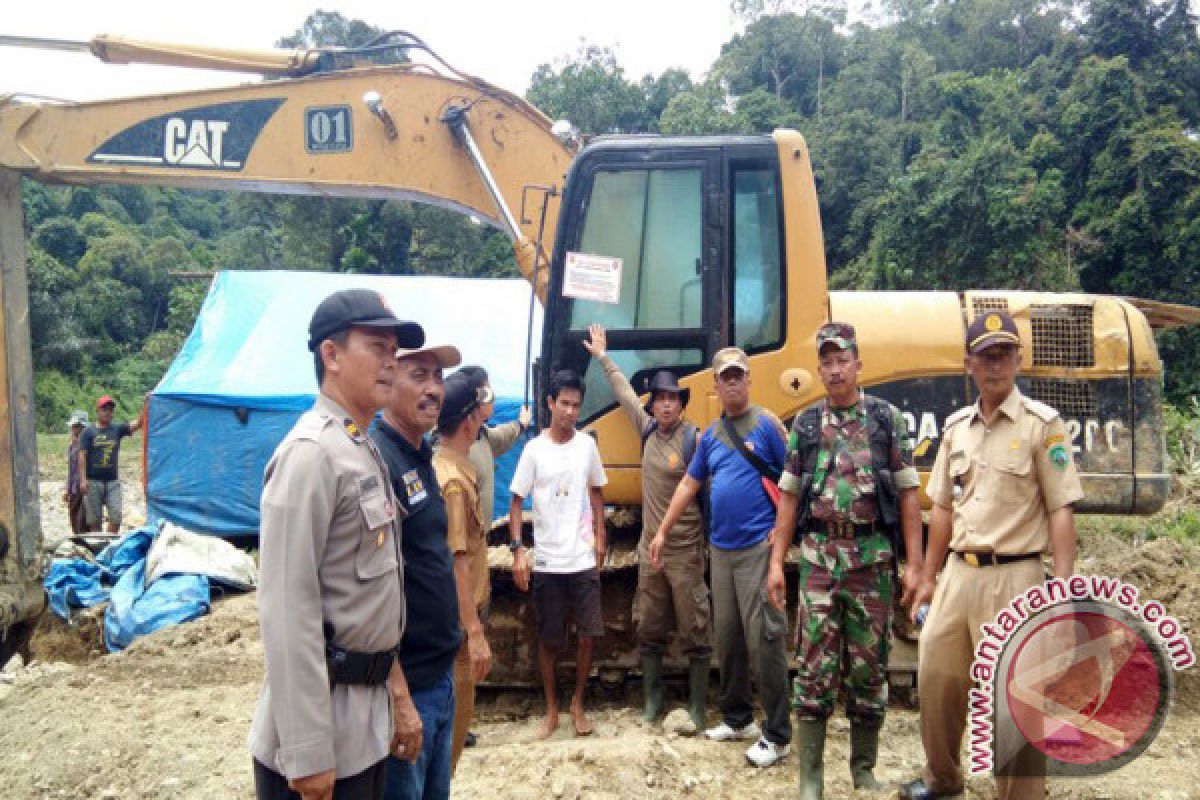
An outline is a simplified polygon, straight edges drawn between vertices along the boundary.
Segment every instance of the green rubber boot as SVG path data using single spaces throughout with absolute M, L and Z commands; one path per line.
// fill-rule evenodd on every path
M 688 713 L 698 733 L 704 730 L 706 725 L 706 706 L 710 674 L 710 662 L 708 656 L 694 657 L 689 660 L 689 692 Z
M 799 795 L 800 800 L 820 800 L 823 796 L 823 763 L 827 720 L 808 720 L 802 719 L 798 721 L 796 741 L 798 760 Z
M 653 723 L 661 714 L 663 707 L 662 657 L 661 653 L 643 653 L 641 661 L 643 677 L 644 705 L 643 719 L 648 723 Z
M 880 728 L 852 721 L 851 732 L 850 769 L 854 788 L 878 791 L 884 788 L 873 775 L 878 753 Z

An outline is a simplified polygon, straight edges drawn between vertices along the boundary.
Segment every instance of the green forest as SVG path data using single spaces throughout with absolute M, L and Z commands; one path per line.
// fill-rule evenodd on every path
M 836 287 L 914 289 L 1023 288 L 1120 294 L 1200 306 L 1200 38 L 1187 0 L 1095 0 L 1075 4 L 1026 0 L 886 0 L 876 19 L 850 21 L 845 4 L 770 0 L 733 0 L 741 24 L 699 83 L 680 68 L 640 77 L 626 74 L 610 49 L 589 45 L 535 70 L 526 98 L 552 118 L 567 118 L 584 133 L 764 133 L 781 126 L 801 130 L 809 144 L 818 184 L 831 284 Z M 25 183 L 24 197 L 29 246 L 31 315 L 39 431 L 60 430 L 67 413 L 103 392 L 117 394 L 123 414 L 135 413 L 187 335 L 208 285 L 202 274 L 219 269 L 302 269 L 368 273 L 515 276 L 508 240 L 502 234 L 440 209 L 391 201 L 326 199 L 120 186 L 79 188 Z M 1178 404 L 1200 393 L 1200 334 L 1187 330 L 1161 334 L 1169 397 Z M 359 45 L 381 32 L 368 22 L 317 11 L 279 45 Z

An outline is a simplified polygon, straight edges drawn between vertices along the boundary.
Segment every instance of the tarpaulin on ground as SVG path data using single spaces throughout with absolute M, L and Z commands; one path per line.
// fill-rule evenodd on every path
M 131 532 L 104 548 L 93 561 L 81 558 L 57 558 L 52 561 L 43 582 L 52 611 L 65 620 L 69 620 L 71 608 L 87 608 L 109 600 L 112 585 L 132 566 L 144 560 L 156 535 L 156 527 L 147 527 Z
M 380 292 L 400 318 L 420 322 L 430 343 L 452 343 L 462 351 L 464 362 L 486 367 L 498 400 L 493 423 L 515 419 L 523 398 L 530 285 L 525 281 L 404 276 L 371 276 L 279 271 L 218 272 L 198 316 L 193 331 L 149 401 L 147 511 L 149 519 L 165 519 L 195 532 L 229 536 L 258 534 L 258 506 L 263 470 L 278 443 L 316 396 L 313 356 L 307 349 L 307 324 L 316 305 L 332 292 L 346 288 L 368 288 Z M 498 460 L 496 487 L 496 515 L 507 513 L 507 487 L 520 447 Z M 536 303 L 532 345 L 536 356 L 540 340 L 541 307 Z
M 166 524 L 145 527 L 130 533 L 104 549 L 93 562 L 82 558 L 53 560 L 44 582 L 53 612 L 69 621 L 71 608 L 85 608 L 108 600 L 103 627 L 105 645 L 111 652 L 123 649 L 138 637 L 206 614 L 210 607 L 210 575 L 221 584 L 237 588 L 253 588 L 258 578 L 252 557 L 231 545 Z
M 250 554 L 219 538 L 196 534 L 168 522 L 163 524 L 147 555 L 145 581 L 150 585 L 161 577 L 172 574 L 203 574 L 213 582 L 241 591 L 252 591 L 257 585 L 257 566 Z
M 103 583 L 109 572 L 101 565 L 82 559 L 55 558 L 51 563 L 43 582 L 51 610 L 64 620 L 70 620 L 70 609 L 87 608 L 108 600 L 110 589 Z
M 104 638 L 107 649 L 112 652 L 124 649 L 135 639 L 165 627 L 195 619 L 207 613 L 210 606 L 210 590 L 208 578 L 204 575 L 184 574 L 166 575 L 145 587 L 146 560 L 142 559 L 124 573 L 113 588 L 104 621 Z

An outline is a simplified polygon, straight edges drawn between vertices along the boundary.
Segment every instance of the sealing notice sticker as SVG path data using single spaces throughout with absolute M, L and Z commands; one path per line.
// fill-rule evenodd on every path
M 623 262 L 621 258 L 570 252 L 566 253 L 562 295 L 573 298 L 613 304 L 620 303 L 620 287 Z

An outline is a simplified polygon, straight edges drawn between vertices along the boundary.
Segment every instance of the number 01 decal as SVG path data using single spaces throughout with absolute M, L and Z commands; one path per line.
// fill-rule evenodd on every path
M 305 138 L 307 151 L 311 153 L 337 153 L 350 151 L 353 145 L 351 108 L 345 105 L 314 107 L 305 109 Z

